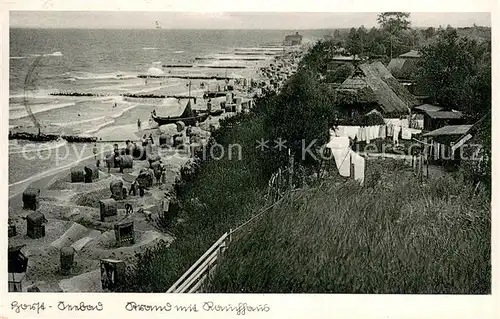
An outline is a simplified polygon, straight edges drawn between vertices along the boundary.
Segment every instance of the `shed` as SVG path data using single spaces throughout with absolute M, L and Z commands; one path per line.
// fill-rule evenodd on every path
M 439 161 L 446 160 L 450 160 L 457 161 L 460 159 L 455 154 L 456 148 L 453 147 L 454 142 L 460 137 L 467 134 L 473 125 L 448 125 L 427 133 L 423 135 L 424 138 L 427 144 L 432 145 L 428 153 L 431 160 Z
M 465 123 L 465 121 L 463 113 L 456 111 L 428 111 L 424 113 L 424 131 L 431 131 L 436 130 L 442 127 L 450 125 L 460 125 Z
M 418 106 L 417 106 L 412 110 L 416 113 L 420 113 L 423 114 L 430 111 L 431 112 L 436 112 L 444 110 L 444 107 L 439 106 L 430 104 L 423 104 Z

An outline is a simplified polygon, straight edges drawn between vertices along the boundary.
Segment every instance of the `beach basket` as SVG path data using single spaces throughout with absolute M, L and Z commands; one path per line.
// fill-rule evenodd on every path
M 133 168 L 133 157 L 129 155 L 121 155 L 120 158 L 120 164 L 123 170 L 124 169 L 129 168 Z
M 35 188 L 29 187 L 24 190 L 22 198 L 23 202 L 23 208 L 26 209 L 32 210 L 36 210 L 38 206 L 38 201 L 40 194 L 40 188 Z
M 125 276 L 126 270 L 126 265 L 124 261 L 112 259 L 101 259 L 100 261 L 101 279 L 102 289 L 106 291 L 113 291 L 124 283 Z
M 176 147 L 184 144 L 184 139 L 182 135 L 178 134 L 179 135 L 174 135 L 173 140 L 173 147 Z
M 150 165 L 150 168 L 153 162 L 156 162 L 161 160 L 161 157 L 157 154 L 152 154 L 148 155 L 148 161 Z
M 186 125 L 183 123 L 185 122 L 179 121 L 177 123 L 176 121 L 177 131 L 177 132 L 181 132 L 185 129 Z
M 8 227 L 8 235 L 9 239 L 10 237 L 14 237 L 18 234 L 17 233 L 16 225 L 9 224 Z
M 99 172 L 98 168 L 94 165 L 87 165 L 84 167 L 85 175 L 85 183 L 91 183 L 99 179 Z
M 159 144 L 160 146 L 165 145 L 167 145 L 169 140 L 170 140 L 169 136 L 165 134 L 164 134 L 159 137 Z
M 75 168 L 71 168 L 71 182 L 74 183 L 81 183 L 85 182 L 85 172 L 83 168 L 81 167 L 73 167 Z
M 156 161 L 150 164 L 150 168 L 152 169 L 155 175 L 158 175 L 160 171 L 160 162 L 158 161 Z
M 117 216 L 117 202 L 113 199 L 104 199 L 99 201 L 100 207 L 100 219 L 102 222 L 111 221 L 115 220 Z
M 27 269 L 28 259 L 21 251 L 21 249 L 25 247 L 27 245 L 21 245 L 10 246 L 10 244 L 8 248 L 8 273 L 25 273 Z
M 60 252 L 60 262 L 61 272 L 64 274 L 70 274 L 72 268 L 74 263 L 75 251 L 76 250 L 72 247 L 63 247 Z
M 115 237 L 118 245 L 121 246 L 126 246 L 133 245 L 135 242 L 135 234 L 133 221 L 123 221 L 114 225 Z
M 154 174 L 152 170 L 150 169 L 142 169 L 136 179 L 136 180 L 139 185 L 139 187 L 145 188 L 145 189 L 149 188 L 153 186 Z
M 31 238 L 36 239 L 41 238 L 45 236 L 45 224 L 47 221 L 45 218 L 44 214 L 43 214 L 39 212 L 33 212 L 26 217 L 27 225 L 27 236 Z
M 123 198 L 123 182 L 121 181 L 112 181 L 110 184 L 111 198 L 113 198 L 115 200 L 122 200 Z
M 141 160 L 146 160 L 147 158 L 146 149 L 143 147 L 139 145 L 136 145 L 133 149 L 132 155 L 134 159 Z

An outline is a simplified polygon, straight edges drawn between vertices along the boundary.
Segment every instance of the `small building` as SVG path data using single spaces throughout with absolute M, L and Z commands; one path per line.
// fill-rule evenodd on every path
M 445 109 L 443 107 L 430 104 L 423 104 L 414 108 L 413 111 L 415 113 L 424 114 L 427 112 L 437 112 Z
M 428 111 L 424 113 L 424 128 L 423 126 L 424 131 L 432 131 L 448 125 L 458 125 L 465 124 L 464 116 L 461 112 L 455 111 Z
M 288 46 L 292 46 L 301 45 L 303 37 L 297 31 L 295 34 L 291 35 L 287 35 L 284 40 L 283 45 Z
M 453 146 L 459 138 L 467 134 L 474 125 L 447 125 L 439 128 L 423 135 L 425 143 L 430 146 L 427 153 L 429 157 L 428 158 L 430 162 L 441 163 L 447 162 L 456 163 L 460 162 L 460 158 L 457 154 L 457 148 Z

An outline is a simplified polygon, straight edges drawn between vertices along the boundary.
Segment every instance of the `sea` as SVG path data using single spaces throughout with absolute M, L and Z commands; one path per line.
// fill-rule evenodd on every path
M 10 28 L 9 89 L 9 127 L 34 127 L 33 120 L 28 114 L 27 105 L 40 125 L 60 128 L 61 132 L 95 136 L 99 139 L 126 139 L 136 128 L 138 118 L 146 129 L 151 123 L 149 115 L 153 109 L 160 115 L 175 115 L 184 108 L 177 99 L 164 99 L 151 103 L 147 101 L 122 98 L 123 93 L 175 95 L 188 95 L 187 79 L 140 79 L 137 75 L 225 75 L 246 78 L 256 76 L 256 68 L 272 59 L 272 53 L 288 34 L 296 30 L 197 30 L 69 29 L 22 29 Z M 55 171 L 63 169 L 84 158 L 92 157 L 92 146 L 82 145 L 76 147 L 63 140 L 46 143 L 37 143 L 15 140 L 9 140 L 9 192 L 20 189 L 33 180 Z M 204 89 L 218 84 L 208 80 L 202 90 L 201 82 L 194 81 L 191 87 L 192 96 L 201 96 Z M 314 41 L 328 32 L 324 30 L 302 30 L 305 41 Z M 97 96 L 56 96 L 51 94 L 61 92 L 91 93 Z M 178 64 L 195 66 L 187 68 L 171 68 L 162 66 Z M 238 66 L 243 68 L 224 69 L 220 66 Z M 260 50 L 271 54 L 254 55 Z

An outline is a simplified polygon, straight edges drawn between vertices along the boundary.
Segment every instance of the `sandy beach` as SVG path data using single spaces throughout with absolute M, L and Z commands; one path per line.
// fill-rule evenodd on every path
M 207 143 L 213 129 L 217 129 L 220 119 L 236 114 L 229 112 L 210 117 L 196 127 L 188 128 L 171 124 L 160 126 L 151 119 L 150 114 L 154 111 L 160 116 L 179 116 L 184 110 L 187 100 L 171 98 L 145 98 L 121 97 L 119 92 L 162 95 L 189 94 L 197 99 L 191 105 L 193 110 L 206 110 L 208 100 L 203 98 L 204 91 L 222 87 L 226 84 L 220 81 L 190 80 L 190 90 L 186 93 L 188 83 L 161 79 L 148 79 L 147 84 L 140 82 L 136 79 L 126 79 L 126 83 L 113 84 L 92 89 L 91 92 L 101 92 L 109 96 L 92 98 L 82 97 L 73 99 L 75 104 L 93 102 L 92 112 L 87 115 L 73 108 L 65 121 L 54 114 L 46 114 L 41 107 L 39 113 L 44 121 L 50 121 L 52 126 L 71 133 L 98 138 L 95 145 L 80 143 L 51 142 L 27 152 L 27 143 L 14 141 L 10 148 L 9 156 L 11 181 L 9 187 L 9 225 L 15 225 L 18 234 L 9 238 L 10 246 L 25 245 L 21 252 L 29 259 L 28 268 L 22 286 L 23 291 L 35 286 L 42 291 L 89 292 L 101 291 L 100 259 L 109 258 L 122 260 L 129 264 L 133 262 L 135 254 L 161 242 L 167 245 L 176 239 L 158 225 L 158 219 L 165 210 L 166 194 L 170 194 L 182 168 L 191 166 L 194 159 L 190 151 L 190 144 L 202 146 Z M 126 168 L 122 174 L 118 168 L 111 168 L 109 173 L 105 166 L 105 156 L 111 153 L 115 144 L 121 149 L 126 147 L 125 140 L 142 144 L 144 136 L 151 137 L 154 143 L 147 150 L 148 156 L 158 156 L 165 165 L 165 173 L 161 185 L 156 184 L 146 189 L 144 196 L 133 195 L 121 200 L 116 200 L 117 214 L 114 222 L 105 222 L 100 220 L 100 201 L 109 199 L 112 194 L 110 184 L 121 183 L 128 193 L 132 184 L 143 171 L 149 169 L 150 163 L 146 160 L 133 160 L 132 168 Z M 28 238 L 26 217 L 34 211 L 23 209 L 23 193 L 28 187 L 40 190 L 38 212 L 42 213 L 47 221 L 45 225 L 45 236 L 37 239 Z M 275 58 L 274 54 L 261 61 L 252 61 L 238 77 L 252 76 L 256 85 L 260 81 L 269 86 L 269 79 L 257 73 L 263 68 L 269 68 Z M 96 159 L 100 160 L 99 177 L 90 183 L 72 182 L 71 170 L 96 164 Z M 119 221 L 133 221 L 134 235 L 134 244 L 122 246 L 117 243 L 114 226 Z M 69 275 L 60 272 L 60 250 L 64 247 L 73 247 L 76 259 Z M 234 86 L 233 98 L 248 98 L 259 92 L 258 87 L 239 81 L 229 83 Z M 219 109 L 226 97 L 212 99 L 213 109 Z M 183 136 L 182 148 L 173 145 L 175 136 Z M 45 159 L 33 166 L 31 161 L 36 155 Z M 30 120 L 22 117 L 23 110 L 19 108 L 20 123 L 26 123 Z M 126 203 L 132 206 L 132 214 L 126 214 Z M 167 139 L 167 145 L 160 146 L 160 136 Z M 62 101 L 71 103 L 71 98 L 57 97 Z M 213 65 L 220 66 L 223 61 L 217 60 Z M 98 147 L 98 154 L 93 154 L 93 147 Z M 229 76 L 236 76 L 231 69 Z M 212 72 L 221 72 L 215 67 Z M 34 171 L 30 172 L 29 167 L 34 167 Z

